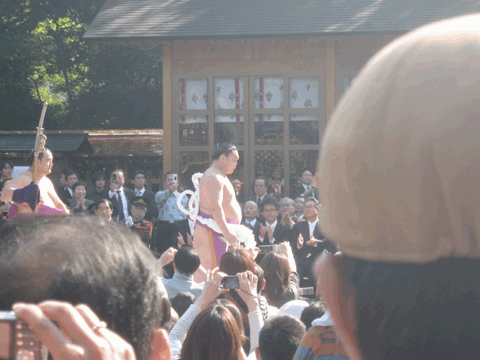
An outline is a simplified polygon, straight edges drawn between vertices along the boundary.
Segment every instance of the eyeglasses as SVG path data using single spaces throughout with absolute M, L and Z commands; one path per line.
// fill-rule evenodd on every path
M 272 213 L 277 211 L 277 209 L 275 208 L 271 209 L 264 209 L 263 212 L 268 213 Z

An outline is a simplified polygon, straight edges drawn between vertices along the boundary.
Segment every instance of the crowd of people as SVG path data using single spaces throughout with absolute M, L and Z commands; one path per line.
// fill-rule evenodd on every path
M 0 229 L 0 309 L 13 311 L 30 326 L 55 359 L 93 359 L 270 360 L 334 360 L 477 359 L 480 353 L 479 308 L 480 210 L 480 121 L 480 14 L 436 23 L 404 35 L 381 51 L 365 67 L 337 107 L 325 131 L 320 156 L 318 189 L 310 188 L 308 172 L 293 199 L 268 195 L 266 178 L 258 177 L 253 184 L 255 194 L 243 203 L 243 224 L 251 229 L 258 247 L 254 249 L 232 244 L 222 256 L 216 269 L 205 268 L 191 242 L 195 229 L 176 204 L 178 194 L 176 174 L 166 173 L 164 191 L 146 195 L 144 174 L 140 172 L 133 178 L 134 190 L 126 189 L 123 170 L 112 172 L 105 190 L 106 176 L 96 176 L 94 199 L 88 198 L 85 184 L 66 171 L 64 190 L 71 211 L 94 213 L 99 216 L 16 216 Z M 52 157 L 48 152 L 39 160 L 41 168 Z M 168 237 L 165 243 L 153 234 L 157 231 Z M 314 296 L 304 296 L 307 288 L 314 290 Z M 147 216 L 151 208 L 156 219 Z

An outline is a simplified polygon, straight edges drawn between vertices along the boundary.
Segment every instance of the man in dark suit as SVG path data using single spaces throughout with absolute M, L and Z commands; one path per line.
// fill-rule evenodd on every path
M 155 194 L 151 191 L 150 191 L 145 188 L 146 182 L 146 176 L 144 171 L 140 170 L 136 170 L 133 174 L 132 181 L 134 188 L 135 196 L 140 196 L 144 198 L 146 202 L 147 206 L 147 212 L 145 218 L 149 221 L 155 222 L 158 217 L 158 212 L 155 200 Z
M 261 224 L 258 218 L 259 210 L 257 204 L 253 201 L 247 201 L 244 205 L 244 217 L 241 223 L 252 230 L 254 234 L 256 242 L 258 243 L 259 239 L 258 240 L 259 231 Z
M 253 190 L 256 194 L 247 198 L 246 201 L 254 201 L 257 205 L 261 212 L 265 201 L 265 200 L 270 199 L 277 200 L 273 195 L 267 194 L 268 182 L 266 178 L 262 176 L 258 176 L 254 181 L 253 186 Z M 259 220 L 264 221 L 262 213 L 259 217 Z
M 265 199 L 263 206 L 262 214 L 265 220 L 260 226 L 259 230 L 258 241 L 257 245 L 268 245 L 279 244 L 285 241 L 289 241 L 289 236 L 290 228 L 287 226 L 281 224 L 277 219 L 279 212 L 279 202 L 274 198 L 272 199 Z
M 65 180 L 64 185 L 59 187 L 57 190 L 57 194 L 64 204 L 68 204 L 68 200 L 73 198 L 73 192 L 72 188 L 74 184 L 78 181 L 78 177 L 76 173 L 72 170 L 70 169 L 66 169 L 65 172 Z
M 111 201 L 113 205 L 113 213 L 112 218 L 117 221 L 122 221 L 128 218 L 130 214 L 131 201 L 135 196 L 135 192 L 132 190 L 124 187 L 125 180 L 125 176 L 123 170 L 119 169 L 113 171 L 110 177 L 110 189 L 108 193 Z
M 294 198 L 300 195 L 306 197 L 304 198 L 311 197 L 316 198 L 317 196 L 317 188 L 311 186 L 313 176 L 311 171 L 307 169 L 304 169 L 301 176 L 300 181 L 300 186 L 294 188 L 292 194 L 292 198 Z
M 304 213 L 306 221 L 299 222 L 294 225 L 290 233 L 290 239 L 295 258 L 297 264 L 297 268 L 301 281 L 301 286 L 315 286 L 315 283 L 312 271 L 312 265 L 317 256 L 325 250 L 334 253 L 336 249 L 332 243 L 325 239 L 318 224 L 318 218 L 321 206 L 315 198 L 311 197 L 306 199 L 305 204 Z

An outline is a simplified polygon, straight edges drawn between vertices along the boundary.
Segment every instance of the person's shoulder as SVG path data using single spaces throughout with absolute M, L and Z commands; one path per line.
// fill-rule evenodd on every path
M 144 197 L 151 197 L 155 196 L 155 193 L 151 191 L 146 189 L 144 193 Z

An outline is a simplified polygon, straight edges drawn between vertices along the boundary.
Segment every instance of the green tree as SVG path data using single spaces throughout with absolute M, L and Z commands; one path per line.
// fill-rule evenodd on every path
M 1 0 L 0 5 L 0 73 L 0 122 L 2 130 L 32 129 L 38 120 L 42 102 L 47 100 L 50 104 L 46 122 L 48 129 L 111 128 L 134 128 L 161 127 L 161 52 L 159 47 L 103 47 L 98 53 L 94 49 L 94 45 L 83 42 L 82 36 L 106 0 Z

